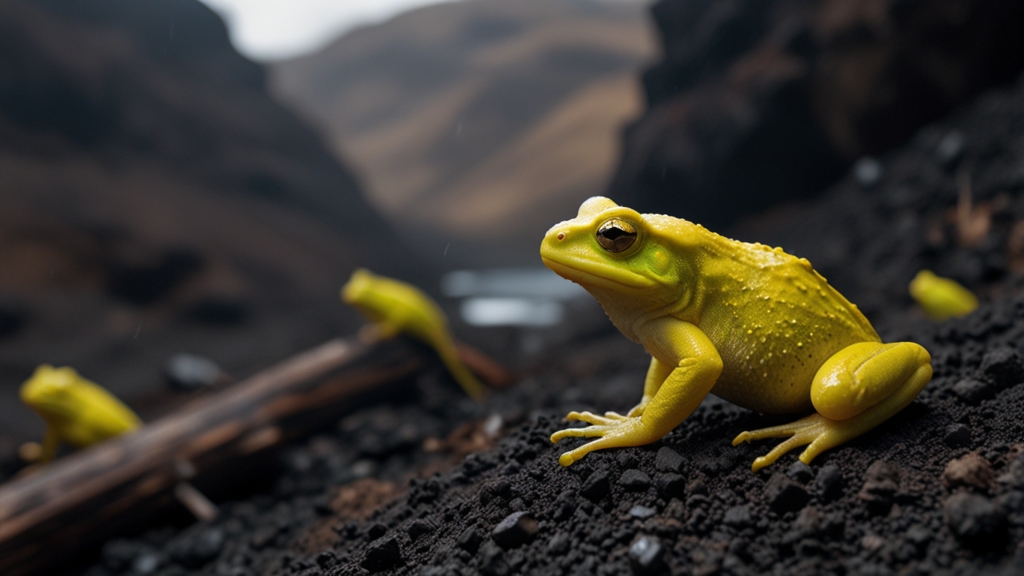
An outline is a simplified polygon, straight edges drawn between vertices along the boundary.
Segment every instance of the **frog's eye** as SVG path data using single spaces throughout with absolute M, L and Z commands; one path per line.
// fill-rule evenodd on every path
M 637 233 L 635 227 L 627 221 L 614 218 L 603 223 L 597 231 L 596 236 L 598 243 L 606 250 L 613 253 L 617 253 L 622 252 L 629 248 L 635 241 L 637 237 Z

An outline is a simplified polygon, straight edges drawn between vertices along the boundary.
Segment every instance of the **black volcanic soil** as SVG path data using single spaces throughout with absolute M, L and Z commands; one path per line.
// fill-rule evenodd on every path
M 1018 224 L 1024 216 L 1024 84 L 987 97 L 942 124 L 926 128 L 911 144 L 881 161 L 879 178 L 850 177 L 814 203 L 788 209 L 747 224 L 738 233 L 758 233 L 818 262 L 854 302 L 862 302 L 885 340 L 914 340 L 933 353 L 934 380 L 905 411 L 866 435 L 802 465 L 793 451 L 759 473 L 750 472 L 751 461 L 769 450 L 774 440 L 732 447 L 729 442 L 738 432 L 781 422 L 710 397 L 688 420 L 658 443 L 643 447 L 597 452 L 568 468 L 559 467 L 556 457 L 579 439 L 553 446 L 548 439 L 568 410 L 622 410 L 638 398 L 646 359 L 642 349 L 610 331 L 549 348 L 518 387 L 493 395 L 485 405 L 473 405 L 436 370 L 410 381 L 409 405 L 376 407 L 342 419 L 337 428 L 283 452 L 277 477 L 267 472 L 268 490 L 224 505 L 222 517 L 208 524 L 158 528 L 141 537 L 109 542 L 87 574 L 292 574 L 296 575 L 401 574 L 811 574 L 1012 574 L 1024 572 L 1024 363 L 1024 296 L 1019 295 Z M 906 281 L 925 265 L 955 277 L 985 296 L 986 303 L 970 316 L 941 323 L 925 320 L 905 295 Z M 988 229 L 975 239 L 951 216 L 965 181 L 973 182 L 973 214 L 987 211 Z M 506 434 L 491 448 L 490 433 Z

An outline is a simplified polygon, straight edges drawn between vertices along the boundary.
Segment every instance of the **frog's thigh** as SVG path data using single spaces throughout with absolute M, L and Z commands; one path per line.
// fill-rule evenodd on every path
M 834 354 L 820 367 L 813 380 L 811 388 L 811 400 L 817 412 L 828 419 L 840 421 L 849 419 L 864 412 L 908 385 L 915 390 L 901 391 L 912 394 L 908 400 L 914 398 L 930 377 L 930 354 L 917 343 L 907 342 L 884 344 L 876 342 L 864 342 L 851 345 Z M 928 375 L 918 374 L 924 366 L 928 366 Z

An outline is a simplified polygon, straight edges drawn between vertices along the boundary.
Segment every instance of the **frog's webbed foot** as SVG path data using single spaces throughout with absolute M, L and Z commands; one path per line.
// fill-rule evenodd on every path
M 581 428 L 567 428 L 554 433 L 550 438 L 554 444 L 567 437 L 600 438 L 561 455 L 558 462 L 563 466 L 568 466 L 594 450 L 610 448 L 636 446 L 649 443 L 653 440 L 646 430 L 639 417 L 625 417 L 611 412 L 602 417 L 588 412 L 570 412 L 565 419 L 569 421 L 583 421 L 593 425 Z
M 745 431 L 736 436 L 732 442 L 733 446 L 746 442 L 769 438 L 790 437 L 779 444 L 766 455 L 755 459 L 751 470 L 756 471 L 773 463 L 784 454 L 797 447 L 810 444 L 798 458 L 807 465 L 823 451 L 841 444 L 849 438 L 842 431 L 841 422 L 828 419 L 816 413 L 792 423 L 753 431 Z

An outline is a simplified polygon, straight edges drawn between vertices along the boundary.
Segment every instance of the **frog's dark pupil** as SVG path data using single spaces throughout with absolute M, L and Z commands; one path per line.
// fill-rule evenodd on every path
M 609 239 L 613 241 L 620 237 L 625 235 L 629 235 L 628 232 L 616 226 L 611 227 L 601 231 L 602 235 Z
M 632 245 L 636 238 L 636 232 L 632 225 L 626 222 L 614 219 L 602 225 L 597 232 L 597 239 L 599 244 L 606 250 L 615 253 L 624 251 Z

